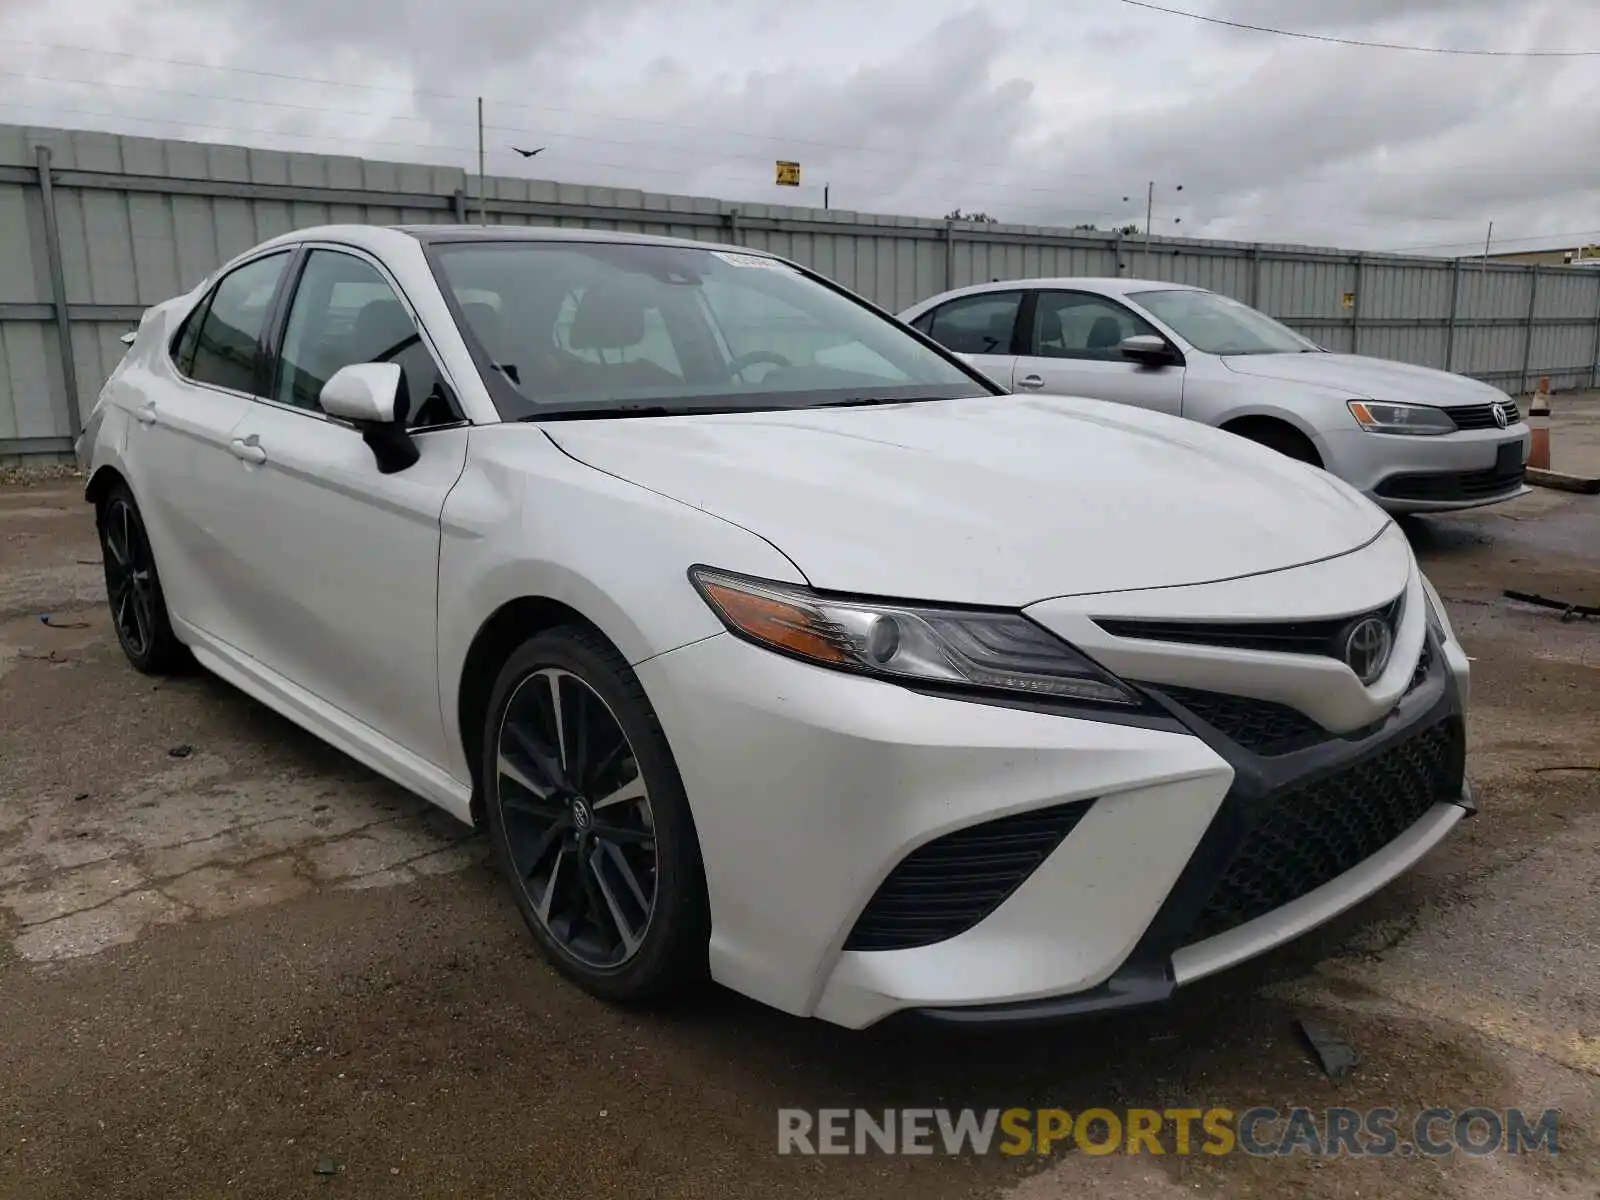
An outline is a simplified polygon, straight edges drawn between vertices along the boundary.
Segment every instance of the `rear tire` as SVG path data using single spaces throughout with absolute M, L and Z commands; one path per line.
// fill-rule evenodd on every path
M 137 671 L 151 675 L 165 675 L 179 672 L 188 663 L 188 652 L 172 630 L 160 579 L 141 513 L 127 485 L 118 482 L 109 490 L 98 507 L 97 519 L 109 603 L 114 630 L 126 658 Z
M 491 692 L 485 724 L 480 775 L 491 842 L 520 911 L 546 959 L 564 975 L 597 997 L 624 1003 L 661 998 L 705 975 L 709 932 L 708 902 L 699 846 L 684 789 L 664 734 L 636 676 L 617 650 L 588 628 L 564 625 L 529 638 L 508 657 Z

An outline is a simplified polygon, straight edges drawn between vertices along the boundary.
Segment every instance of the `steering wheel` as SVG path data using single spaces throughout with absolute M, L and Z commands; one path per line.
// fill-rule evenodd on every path
M 771 350 L 754 350 L 738 356 L 729 362 L 728 369 L 730 379 L 739 376 L 750 367 L 764 363 L 783 368 L 793 368 L 793 362 L 781 354 Z

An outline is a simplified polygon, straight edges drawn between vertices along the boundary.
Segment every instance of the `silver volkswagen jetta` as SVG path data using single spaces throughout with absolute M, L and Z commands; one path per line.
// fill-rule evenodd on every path
M 901 313 L 900 318 L 972 362 L 1009 390 L 1081 396 L 1150 408 L 1233 431 L 1337 475 L 1391 512 L 1446 511 L 1496 503 L 1521 494 L 1530 438 L 1513 399 L 1490 385 L 1447 372 L 1369 357 L 1331 353 L 1249 306 L 1208 290 L 1149 280 L 1072 278 L 987 283 L 934 296 Z

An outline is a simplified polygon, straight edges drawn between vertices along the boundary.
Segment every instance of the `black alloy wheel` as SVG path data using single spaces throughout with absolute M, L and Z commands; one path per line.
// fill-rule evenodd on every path
M 550 961 L 594 993 L 620 1000 L 655 996 L 703 966 L 706 949 L 704 883 L 687 803 L 663 735 L 636 678 L 613 648 L 586 630 L 564 628 L 529 640 L 507 663 L 491 704 L 483 767 L 491 834 L 523 915 Z
M 108 602 L 117 639 L 130 663 L 142 673 L 155 674 L 167 673 L 182 664 L 183 648 L 170 626 L 165 600 L 146 529 L 134 499 L 125 486 L 117 486 L 101 503 L 98 519 Z

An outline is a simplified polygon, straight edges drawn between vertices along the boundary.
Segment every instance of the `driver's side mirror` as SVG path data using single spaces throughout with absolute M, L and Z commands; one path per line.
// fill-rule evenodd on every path
M 411 467 L 421 456 L 406 427 L 408 405 L 402 403 L 403 376 L 401 367 L 394 363 L 358 363 L 341 367 L 323 384 L 318 401 L 326 414 L 354 423 L 373 453 L 380 473 L 389 474 Z
M 1118 344 L 1118 351 L 1125 357 L 1147 367 L 1159 367 L 1175 363 L 1178 359 L 1175 350 L 1160 336 L 1148 334 L 1128 336 Z

